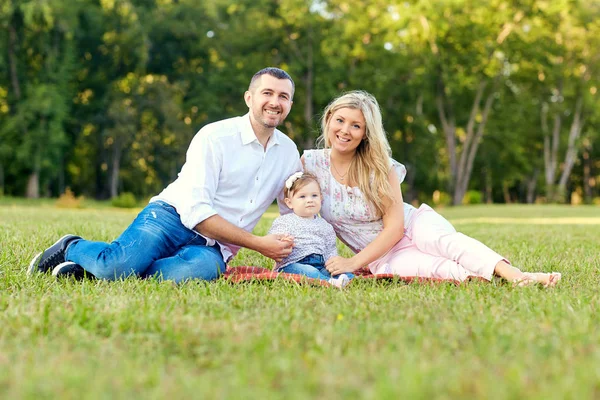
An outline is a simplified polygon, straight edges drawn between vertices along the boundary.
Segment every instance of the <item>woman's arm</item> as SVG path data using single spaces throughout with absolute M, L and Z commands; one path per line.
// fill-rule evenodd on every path
M 404 230 L 404 219 L 403 200 L 398 177 L 393 167 L 388 174 L 388 178 L 392 189 L 393 201 L 388 200 L 382 220 L 383 222 L 383 229 L 375 239 L 361 251 L 351 258 L 333 257 L 326 262 L 326 268 L 333 275 L 346 272 L 352 272 L 376 260 L 383 255 L 402 239 Z

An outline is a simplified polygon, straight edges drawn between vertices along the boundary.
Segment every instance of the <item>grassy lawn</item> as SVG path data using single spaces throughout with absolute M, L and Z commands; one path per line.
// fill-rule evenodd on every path
M 50 201 L 34 203 L 7 199 L 0 201 L 0 392 L 3 398 L 288 398 L 360 398 L 377 399 L 486 398 L 591 399 L 600 397 L 600 256 L 600 207 L 526 206 L 484 206 L 440 209 L 463 233 L 476 237 L 526 270 L 561 271 L 564 279 L 556 289 L 515 288 L 500 281 L 454 285 L 404 284 L 400 282 L 355 281 L 345 290 L 298 285 L 285 281 L 240 284 L 191 282 L 177 286 L 167 282 L 128 280 L 116 282 L 90 281 L 56 281 L 48 276 L 26 279 L 24 268 L 33 255 L 66 233 L 75 233 L 94 240 L 111 241 L 131 222 L 138 210 L 119 210 L 103 206 L 80 209 L 59 209 Z M 273 266 L 270 260 L 244 249 L 231 265 Z M 276 212 L 271 209 L 255 231 L 264 234 Z

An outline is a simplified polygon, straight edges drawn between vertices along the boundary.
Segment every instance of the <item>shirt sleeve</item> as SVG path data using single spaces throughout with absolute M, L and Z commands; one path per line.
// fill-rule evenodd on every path
M 392 168 L 395 170 L 398 177 L 400 183 L 402 183 L 407 173 L 406 169 L 404 165 L 395 160 L 390 158 L 391 164 L 392 164 Z
M 315 151 L 313 150 L 305 150 L 303 153 L 302 157 L 304 161 L 304 171 L 306 172 L 315 174 L 314 167 L 314 155 Z
M 222 150 L 211 141 L 210 131 L 204 131 L 204 127 L 194 137 L 188 149 L 186 156 L 186 162 L 180 173 L 180 178 L 192 185 L 189 199 L 182 199 L 182 210 L 178 209 L 183 225 L 189 229 L 193 230 L 197 224 L 218 213 L 214 208 L 213 203 L 219 179 L 223 157 Z

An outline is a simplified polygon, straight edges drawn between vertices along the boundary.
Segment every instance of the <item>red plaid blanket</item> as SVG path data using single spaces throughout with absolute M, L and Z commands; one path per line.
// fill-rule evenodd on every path
M 266 268 L 249 266 L 240 266 L 236 267 L 228 267 L 223 277 L 231 282 L 237 283 L 238 282 L 258 280 L 268 280 L 283 279 L 300 283 L 307 283 L 322 286 L 329 286 L 328 282 L 321 280 L 308 278 L 301 275 L 285 273 L 278 273 Z M 385 274 L 373 275 L 368 269 L 364 268 L 355 272 L 356 279 L 373 279 L 393 281 L 399 281 L 407 283 L 450 283 L 458 285 L 462 282 L 455 280 L 449 280 L 437 278 L 409 277 L 402 277 L 391 274 Z M 471 280 L 484 280 L 481 278 L 472 276 Z

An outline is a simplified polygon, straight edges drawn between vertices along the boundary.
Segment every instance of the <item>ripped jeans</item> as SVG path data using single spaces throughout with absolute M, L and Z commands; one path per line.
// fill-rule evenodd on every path
M 207 246 L 204 238 L 183 225 L 175 208 L 164 202 L 158 201 L 149 204 L 142 210 L 128 228 L 112 243 L 86 241 L 84 239 L 73 241 L 66 250 L 65 259 L 77 263 L 97 278 L 109 280 L 115 280 L 130 276 L 153 277 L 179 282 L 190 279 L 212 280 L 218 278 L 225 270 L 226 266 L 218 245 Z

